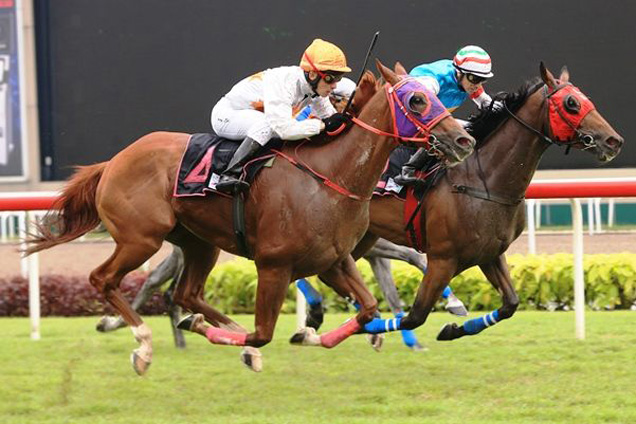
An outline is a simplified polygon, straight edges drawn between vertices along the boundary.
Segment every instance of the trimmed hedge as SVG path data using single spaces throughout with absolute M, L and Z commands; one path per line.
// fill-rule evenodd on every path
M 508 257 L 511 276 L 520 299 L 520 309 L 537 309 L 542 310 L 571 309 L 573 305 L 573 255 L 567 254 L 525 256 L 517 254 Z M 629 309 L 636 301 L 636 254 L 623 253 L 607 255 L 601 254 L 584 256 L 584 265 L 586 301 L 592 309 Z M 206 295 L 208 302 L 218 309 L 230 313 L 253 313 L 257 279 L 254 263 L 243 258 L 217 265 L 209 277 L 206 286 Z M 470 310 L 491 310 L 501 306 L 501 297 L 493 288 L 478 267 L 473 267 L 452 280 L 451 286 L 457 296 L 467 304 Z M 422 277 L 417 269 L 402 262 L 392 261 L 392 271 L 400 296 L 407 306 L 411 305 Z M 348 304 L 313 276 L 309 279 L 323 296 L 325 306 L 332 311 L 344 311 L 349 308 Z M 358 265 L 365 282 L 379 302 L 381 310 L 387 311 L 388 307 L 368 263 L 360 259 Z M 295 285 L 290 285 L 283 308 L 283 313 L 295 312 Z
M 113 309 L 105 301 L 103 297 L 88 281 L 88 277 L 70 277 L 62 275 L 44 275 L 40 280 L 41 316 L 84 316 L 114 314 Z M 28 316 L 29 312 L 28 285 L 28 280 L 22 277 L 16 277 L 9 279 L 0 279 L 0 316 Z M 125 277 L 120 286 L 121 291 L 130 302 L 146 280 L 147 273 L 139 272 L 133 272 Z M 166 309 L 161 293 L 155 293 L 149 302 L 144 305 L 139 312 L 143 315 L 156 315 L 164 313 Z
M 571 254 L 529 256 L 513 255 L 508 258 L 512 278 L 520 300 L 520 309 L 538 309 L 542 310 L 569 309 L 573 307 L 573 258 Z M 624 253 L 607 255 L 585 255 L 584 262 L 586 299 L 589 307 L 596 309 L 629 309 L 636 301 L 636 254 Z M 257 274 L 253 262 L 243 259 L 236 259 L 217 266 L 207 279 L 206 286 L 206 298 L 211 305 L 225 313 L 253 313 L 257 282 Z M 41 278 L 41 312 L 43 316 L 74 316 L 112 314 L 112 310 L 85 278 L 48 275 Z M 495 309 L 501 305 L 501 298 L 477 267 L 473 267 L 452 280 L 451 285 L 457 296 L 465 302 L 471 311 Z M 0 316 L 28 316 L 28 281 L 20 277 L 9 279 L 0 279 Z M 422 276 L 417 269 L 401 262 L 392 261 L 392 271 L 401 297 L 407 306 L 411 305 Z M 309 279 L 323 296 L 325 306 L 332 311 L 346 311 L 350 306 L 329 288 L 313 277 Z M 381 311 L 389 310 L 380 289 L 367 262 L 362 260 L 357 263 L 365 282 L 380 303 Z M 142 272 L 133 272 L 126 277 L 121 285 L 122 293 L 131 301 L 148 276 Z M 165 313 L 166 308 L 161 294 L 155 293 L 152 298 L 140 311 L 142 315 L 156 315 Z M 283 307 L 283 313 L 294 313 L 296 298 L 295 285 L 290 285 Z

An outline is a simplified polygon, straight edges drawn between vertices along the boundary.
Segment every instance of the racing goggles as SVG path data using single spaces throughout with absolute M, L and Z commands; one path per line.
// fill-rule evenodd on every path
M 471 83 L 476 85 L 484 83 L 486 80 L 487 82 L 487 78 L 479 76 L 474 74 L 468 73 L 466 73 L 466 79 Z

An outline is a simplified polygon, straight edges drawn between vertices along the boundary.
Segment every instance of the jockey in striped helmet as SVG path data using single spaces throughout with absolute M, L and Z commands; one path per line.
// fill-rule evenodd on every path
M 480 47 L 472 45 L 467 45 L 457 51 L 453 59 L 445 59 L 430 63 L 420 65 L 411 70 L 410 75 L 416 77 L 419 81 L 436 94 L 442 103 L 451 113 L 461 105 L 469 98 L 481 109 L 489 107 L 493 100 L 484 90 L 483 85 L 489 78 L 493 77 L 491 59 L 488 53 Z M 423 167 L 429 157 L 424 149 L 419 149 L 403 167 L 402 172 L 394 181 L 401 185 L 413 184 L 416 180 L 415 171 Z

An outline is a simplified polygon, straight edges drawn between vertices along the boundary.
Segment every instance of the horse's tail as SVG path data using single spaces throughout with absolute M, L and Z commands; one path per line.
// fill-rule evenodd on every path
M 37 225 L 37 233 L 27 240 L 29 246 L 24 252 L 28 255 L 76 239 L 96 227 L 100 222 L 96 206 L 96 193 L 98 184 L 108 162 L 104 162 L 93 165 L 77 167 L 76 171 L 63 190 L 60 196 L 54 203 L 51 211 L 47 213 L 43 221 Z

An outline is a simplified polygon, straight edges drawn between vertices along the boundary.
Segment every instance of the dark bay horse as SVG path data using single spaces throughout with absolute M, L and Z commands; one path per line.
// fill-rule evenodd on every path
M 189 139 L 189 134 L 159 132 L 144 136 L 120 152 L 108 162 L 80 168 L 65 187 L 52 218 L 59 218 L 59 233 L 53 234 L 48 227 L 42 227 L 26 253 L 31 253 L 73 240 L 103 222 L 116 243 L 115 253 L 90 274 L 89 280 L 127 322 L 140 346 L 130 357 L 137 374 L 144 374 L 152 360 L 152 337 L 150 329 L 120 293 L 119 284 L 124 275 L 140 266 L 157 251 L 165 239 L 181 247 L 184 253 L 184 269 L 175 293 L 175 302 L 200 315 L 213 326 L 208 328 L 196 317 L 192 322 L 192 329 L 205 335 L 214 344 L 260 347 L 271 341 L 277 318 L 289 284 L 293 279 L 317 274 L 339 293 L 353 298 L 362 306 L 355 319 L 321 336 L 322 346 L 332 347 L 360 329 L 376 312 L 377 302 L 365 286 L 350 254 L 367 230 L 369 219 L 369 199 L 391 151 L 404 139 L 434 150 L 452 165 L 462 160 L 472 152 L 475 140 L 444 110 L 438 99 L 417 82 L 403 84 L 397 75 L 377 61 L 377 67 L 387 84 L 386 91 L 375 91 L 375 77 L 368 72 L 359 87 L 359 123 L 332 140 L 319 137 L 305 143 L 287 143 L 280 153 L 303 162 L 308 168 L 330 179 L 330 187 L 279 157 L 271 168 L 264 169 L 252 184 L 245 206 L 246 240 L 252 251 L 258 274 L 255 320 L 255 331 L 251 333 L 203 301 L 204 281 L 217 260 L 220 249 L 233 253 L 239 252 L 232 226 L 232 200 L 224 196 L 209 196 L 198 198 L 173 198 L 172 194 L 179 163 Z M 408 120 L 416 127 L 414 133 L 398 133 L 396 122 Z
M 423 324 L 442 291 L 452 278 L 472 266 L 479 266 L 489 281 L 503 298 L 502 307 L 488 315 L 467 321 L 462 327 L 449 323 L 438 335 L 438 340 L 450 340 L 477 333 L 514 314 L 518 305 L 518 298 L 512 284 L 504 253 L 510 245 L 523 231 L 525 224 L 523 197 L 545 150 L 552 144 L 580 149 L 595 154 L 601 162 L 608 162 L 620 152 L 623 140 L 594 107 L 590 100 L 569 82 L 569 72 L 564 68 L 558 81 L 541 63 L 540 69 L 541 79 L 527 84 L 516 93 L 506 96 L 503 100 L 505 107 L 490 113 L 484 112 L 472 124 L 472 133 L 478 141 L 475 154 L 459 165 L 450 169 L 430 191 L 424 199 L 420 223 L 423 249 L 427 253 L 428 269 L 421 283 L 409 314 L 402 319 L 387 320 L 375 319 L 365 326 L 365 330 L 372 333 L 415 328 Z M 352 254 L 356 258 L 361 257 L 380 236 L 398 244 L 409 245 L 403 222 L 404 202 L 388 196 L 374 198 L 370 205 L 370 224 L 368 232 Z M 317 340 L 311 329 L 293 335 L 292 342 L 315 346 Z

